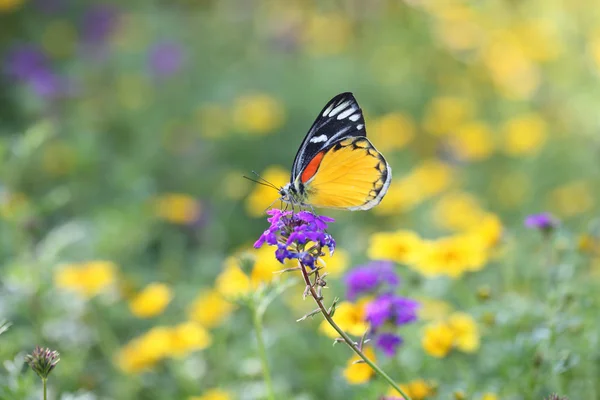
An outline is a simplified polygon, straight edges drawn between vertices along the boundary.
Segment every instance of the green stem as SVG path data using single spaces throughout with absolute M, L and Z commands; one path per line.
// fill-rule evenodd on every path
M 402 395 L 405 400 L 411 400 L 402 390 L 397 383 L 378 366 L 367 357 L 358 346 L 335 322 L 323 304 L 320 297 L 315 290 L 311 282 L 305 267 L 302 263 L 300 263 L 302 274 L 306 284 L 309 289 L 311 295 L 321 311 L 321 312 L 327 321 L 337 332 L 344 340 L 349 347 L 367 364 L 380 376 L 390 384 L 398 393 Z
M 42 378 L 43 386 L 43 400 L 47 400 L 47 378 Z
M 256 334 L 259 356 L 261 360 L 264 378 L 267 389 L 268 395 L 269 400 L 276 400 L 275 393 L 273 387 L 271 376 L 268 364 L 267 353 L 265 347 L 263 336 L 262 313 L 258 311 L 256 307 L 252 307 L 252 311 L 253 323 Z

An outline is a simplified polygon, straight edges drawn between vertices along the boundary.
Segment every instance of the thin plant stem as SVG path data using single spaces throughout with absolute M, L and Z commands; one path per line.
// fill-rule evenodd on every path
M 337 332 L 344 340 L 349 347 L 367 364 L 380 376 L 390 384 L 398 393 L 402 395 L 405 400 L 411 400 L 402 390 L 397 383 L 378 366 L 368 358 L 358 346 L 335 322 L 328 311 L 323 304 L 320 297 L 314 288 L 311 282 L 305 267 L 302 263 L 300 263 L 302 275 L 312 298 L 314 299 L 324 317 L 327 321 Z
M 47 400 L 47 378 L 42 378 L 43 386 L 43 400 Z
M 252 313 L 254 329 L 255 329 L 259 356 L 261 360 L 264 378 L 267 389 L 268 397 L 269 400 L 276 400 L 275 393 L 273 386 L 270 372 L 268 363 L 267 354 L 265 347 L 263 336 L 262 314 L 256 307 L 252 307 Z

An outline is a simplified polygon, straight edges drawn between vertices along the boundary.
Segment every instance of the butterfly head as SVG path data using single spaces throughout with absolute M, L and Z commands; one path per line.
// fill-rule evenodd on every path
M 293 205 L 304 205 L 305 195 L 301 183 L 297 185 L 293 183 L 289 183 L 279 189 L 280 200 L 286 203 Z

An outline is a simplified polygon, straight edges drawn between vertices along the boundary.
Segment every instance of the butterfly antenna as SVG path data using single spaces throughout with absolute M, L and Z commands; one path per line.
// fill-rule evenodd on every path
M 275 185 L 267 180 L 261 176 L 255 171 L 253 169 L 252 173 L 261 181 L 265 183 L 265 184 L 270 186 L 278 190 L 280 189 Z
M 244 178 L 255 183 L 272 188 L 278 191 L 279 191 L 279 188 L 269 182 L 266 182 L 260 181 L 244 175 L 243 178 Z

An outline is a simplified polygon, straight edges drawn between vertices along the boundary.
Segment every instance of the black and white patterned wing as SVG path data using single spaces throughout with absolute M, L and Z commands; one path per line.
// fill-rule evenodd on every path
M 292 169 L 291 182 L 295 181 L 315 155 L 343 138 L 349 137 L 366 136 L 365 124 L 362 111 L 352 93 L 346 92 L 336 96 L 327 103 L 316 119 L 303 141 L 296 155 Z

